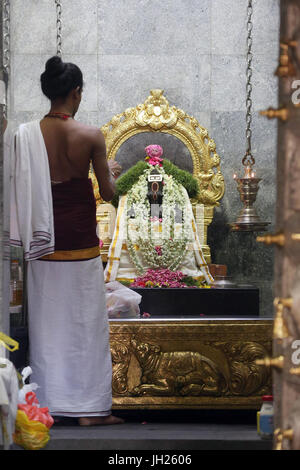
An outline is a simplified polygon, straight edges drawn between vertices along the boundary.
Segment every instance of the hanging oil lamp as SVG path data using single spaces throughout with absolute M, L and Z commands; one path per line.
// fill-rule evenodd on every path
M 236 222 L 230 224 L 231 231 L 245 231 L 243 232 L 265 231 L 269 223 L 269 222 L 262 222 L 256 212 L 254 205 L 259 187 L 260 178 L 256 177 L 256 173 L 250 160 L 246 160 L 243 177 L 239 177 L 235 174 L 233 176 L 237 183 L 238 189 L 243 206 L 237 218 Z
M 255 162 L 251 149 L 251 141 L 252 133 L 251 129 L 252 115 L 252 101 L 251 97 L 252 91 L 252 85 L 251 81 L 252 75 L 252 26 L 252 13 L 253 9 L 252 4 L 252 0 L 248 0 L 247 18 L 247 70 L 246 75 L 247 79 L 246 92 L 246 139 L 247 145 L 246 152 L 242 160 L 244 168 L 244 173 L 241 178 L 235 173 L 233 176 L 237 184 L 237 188 L 239 192 L 243 207 L 238 216 L 236 222 L 230 224 L 231 231 L 241 231 L 246 232 L 261 231 L 265 231 L 269 222 L 262 222 L 257 214 L 253 205 L 256 199 L 261 179 L 257 177 L 256 172 L 254 168 Z

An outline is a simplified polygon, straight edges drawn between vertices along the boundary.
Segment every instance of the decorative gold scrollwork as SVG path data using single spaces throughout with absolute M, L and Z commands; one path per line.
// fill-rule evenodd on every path
M 163 90 L 155 89 L 150 91 L 150 95 L 146 100 L 143 105 L 140 105 L 140 110 L 137 111 L 136 118 L 136 122 L 140 127 L 150 126 L 153 130 L 158 130 L 164 127 L 171 128 L 175 125 L 178 119 L 179 112 L 177 112 L 176 108 L 170 108 L 167 99 L 163 95 Z M 185 114 L 182 110 L 181 113 Z
M 269 388 L 270 376 L 267 368 L 262 364 L 257 364 L 257 359 L 266 356 L 267 351 L 263 345 L 253 342 L 249 342 L 239 341 L 226 345 L 225 350 L 230 369 L 230 374 L 228 383 L 229 387 L 228 394 L 243 396 L 249 396 L 255 393 L 264 394 Z
M 161 89 L 155 89 L 150 91 L 150 95 L 143 104 L 139 104 L 134 108 L 129 108 L 122 113 L 114 116 L 111 121 L 101 128 L 106 141 L 107 155 L 108 159 L 114 159 L 120 146 L 133 135 L 144 132 L 161 132 L 173 135 L 182 141 L 187 147 L 191 155 L 193 162 L 193 174 L 198 180 L 200 185 L 199 202 L 211 205 L 216 206 L 224 194 L 224 180 L 221 176 L 220 163 L 220 158 L 216 151 L 216 146 L 214 141 L 209 137 L 207 129 L 201 126 L 194 117 L 189 115 L 184 111 L 174 106 L 170 106 Z M 206 191 L 206 195 L 202 195 L 202 191 Z
M 122 343 L 116 342 L 111 342 L 111 352 L 113 368 L 112 379 L 112 389 L 114 395 L 125 395 L 128 391 L 128 371 L 130 360 L 131 355 L 128 346 Z

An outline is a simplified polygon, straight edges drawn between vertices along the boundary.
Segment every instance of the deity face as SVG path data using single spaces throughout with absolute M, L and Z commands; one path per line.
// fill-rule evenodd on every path
M 163 218 L 162 217 L 162 212 L 163 190 L 163 181 L 161 178 L 161 181 L 148 181 L 148 199 L 150 203 L 151 211 L 151 217 L 156 217 L 159 219 Z M 159 175 L 159 174 L 156 169 L 152 169 L 151 175 Z

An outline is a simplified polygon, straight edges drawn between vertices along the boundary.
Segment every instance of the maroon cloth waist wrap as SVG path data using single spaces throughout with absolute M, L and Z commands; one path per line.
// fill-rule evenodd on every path
M 92 181 L 88 178 L 75 178 L 68 181 L 56 184 L 52 184 L 53 210 L 54 222 L 55 244 L 55 250 L 74 250 L 94 247 L 99 245 L 99 240 L 96 233 L 97 222 L 96 221 L 96 204 L 93 190 Z

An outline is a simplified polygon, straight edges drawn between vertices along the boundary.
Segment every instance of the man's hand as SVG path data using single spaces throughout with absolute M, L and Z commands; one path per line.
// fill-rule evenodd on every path
M 110 170 L 113 177 L 116 178 L 120 175 L 122 171 L 122 167 L 114 160 L 108 160 L 108 165 Z

